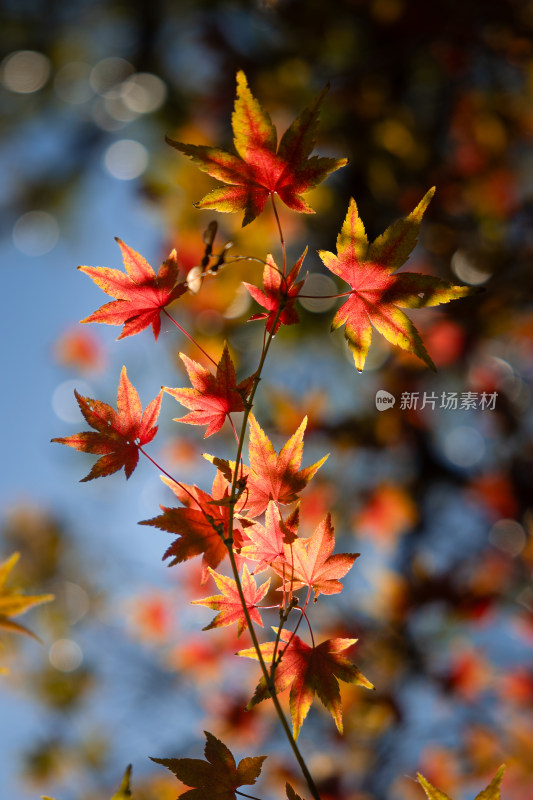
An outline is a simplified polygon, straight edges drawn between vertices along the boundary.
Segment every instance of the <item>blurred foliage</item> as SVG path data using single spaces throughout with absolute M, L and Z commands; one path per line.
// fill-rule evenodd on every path
M 332 509 L 342 547 L 363 553 L 343 594 L 313 612 L 321 632 L 359 638 L 358 664 L 378 689 L 371 698 L 343 685 L 345 736 L 341 740 L 320 710 L 312 710 L 301 739 L 324 800 L 420 800 L 422 791 L 412 778 L 418 771 L 451 797 L 466 800 L 488 785 L 499 763 L 508 764 L 502 790 L 505 800 L 533 800 L 533 659 L 531 378 L 533 374 L 532 256 L 533 3 L 528 1 L 339 0 L 334 6 L 313 0 L 211 0 L 79 3 L 3 0 L 0 129 L 7 170 L 1 196 L 4 231 L 9 234 L 25 213 L 41 208 L 67 226 L 78 209 L 83 183 L 121 136 L 140 142 L 150 152 L 150 163 L 138 182 L 140 198 L 162 218 L 168 239 L 161 246 L 162 259 L 175 245 L 184 275 L 203 258 L 202 232 L 214 215 L 196 211 L 191 204 L 215 184 L 162 142 L 165 133 L 184 141 L 228 146 L 235 73 L 240 67 L 281 131 L 329 80 L 331 87 L 322 112 L 320 152 L 337 157 L 348 155 L 351 163 L 308 198 L 318 214 L 308 220 L 284 210 L 281 217 L 293 264 L 308 242 L 304 271 L 323 273 L 315 248 L 332 248 L 350 196 L 355 197 L 371 238 L 415 205 L 430 186 L 438 186 L 415 256 L 416 269 L 484 288 L 484 293 L 441 312 L 416 311 L 416 323 L 440 372 L 432 376 L 409 356 L 374 342 L 363 377 L 355 374 L 341 337 L 328 337 L 332 311 L 299 306 L 302 323 L 278 334 L 258 398 L 257 416 L 266 429 L 290 434 L 306 412 L 310 414 L 307 456 L 334 453 L 302 500 L 302 524 L 308 536 L 325 511 Z M 180 690 L 194 698 L 204 725 L 238 747 L 276 741 L 276 722 L 268 705 L 243 713 L 257 676 L 233 658 L 240 645 L 231 630 L 199 631 L 208 620 L 195 608 L 182 623 L 174 612 L 198 597 L 195 567 L 178 567 L 171 590 L 130 586 L 131 597 L 121 615 L 121 643 L 150 686 L 142 717 L 161 697 L 179 707 Z M 54 662 L 28 667 L 20 637 L 9 637 L 12 686 L 49 709 L 48 736 L 28 744 L 19 768 L 34 785 L 83 774 L 83 787 L 61 796 L 108 800 L 117 767 L 109 762 L 115 731 L 96 730 L 87 709 L 102 685 L 121 686 L 122 674 L 103 675 L 89 659 L 65 672 L 57 664 L 75 664 L 76 648 L 60 645 Z M 73 641 L 73 626 L 95 628 L 99 648 L 119 634 L 103 626 L 106 602 L 79 553 L 75 535 L 51 513 L 29 508 L 9 512 L 2 531 L 2 556 L 21 551 L 19 578 L 24 591 L 54 592 L 56 602 L 36 611 L 33 627 L 49 642 Z M 250 374 L 263 335 L 260 323 L 243 324 L 254 310 L 240 282 L 260 280 L 262 265 L 243 260 L 223 268 L 177 310 L 180 320 L 217 359 L 229 338 L 241 375 Z M 266 214 L 242 232 L 239 215 L 220 215 L 215 253 L 232 240 L 231 254 L 265 256 L 276 239 L 275 221 Z M 67 333 L 57 347 L 57 359 L 71 369 L 98 368 L 104 358 L 95 344 Z M 201 463 L 202 438 L 180 437 L 160 444 L 162 459 L 175 470 Z M 442 392 L 498 392 L 494 411 L 439 408 Z M 288 756 L 275 749 L 263 789 L 271 797 L 287 779 L 298 789 L 298 777 Z M 175 797 L 176 787 L 154 772 L 136 781 L 136 799 Z M 167 98 L 158 108 L 151 108 L 133 78 L 148 73 L 162 80 Z M 8 70 L 12 54 L 22 50 L 40 53 L 25 82 Z M 395 408 L 377 412 L 373 399 L 378 388 L 395 395 Z M 403 393 L 419 393 L 418 409 L 400 409 Z M 173 334 L 163 339 L 170 347 L 198 356 Z M 199 739 L 199 728 L 185 732 L 185 744 Z M 176 755 L 173 728 L 165 745 Z M 34 145 L 44 135 L 46 156 Z

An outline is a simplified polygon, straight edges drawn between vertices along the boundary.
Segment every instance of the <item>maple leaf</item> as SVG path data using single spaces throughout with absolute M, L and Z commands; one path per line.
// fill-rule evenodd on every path
M 504 764 L 499 769 L 490 784 L 476 796 L 475 800 L 501 800 L 500 788 L 505 768 Z M 424 790 L 428 800 L 450 800 L 449 796 L 434 787 L 420 773 L 417 776 L 418 781 Z
M 286 277 L 275 264 L 272 255 L 268 254 L 263 274 L 263 291 L 251 283 L 243 282 L 250 295 L 262 306 L 267 309 L 266 313 L 254 314 L 248 321 L 267 319 L 266 330 L 275 334 L 282 324 L 289 325 L 299 323 L 299 316 L 294 306 L 299 292 L 305 280 L 295 282 L 307 251 L 307 248 Z
M 332 555 L 335 544 L 334 530 L 331 524 L 331 517 L 328 513 L 325 518 L 317 527 L 312 536 L 306 539 L 299 538 L 291 544 L 284 546 L 285 563 L 284 570 L 288 564 L 291 570 L 291 577 L 286 580 L 286 588 L 298 589 L 305 585 L 313 588 L 315 603 L 320 593 L 329 595 L 339 593 L 343 587 L 338 579 L 345 575 L 352 566 L 359 554 L 351 554 L 345 553 Z M 278 563 L 273 563 L 273 567 L 278 574 L 283 574 Z
M 222 500 L 228 496 L 228 487 L 221 474 L 217 472 L 215 478 L 211 495 L 195 486 L 180 485 L 165 476 L 161 478 L 171 489 L 185 507 L 179 508 L 161 506 L 163 514 L 151 519 L 142 521 L 138 524 L 149 525 L 180 535 L 164 554 L 163 559 L 172 558 L 168 566 L 174 566 L 198 555 L 203 554 L 201 583 L 205 583 L 209 575 L 208 568 L 215 569 L 228 552 L 223 537 L 228 529 L 229 515 L 229 506 L 222 504 L 216 504 L 213 500 Z M 239 549 L 241 533 L 237 527 L 233 532 L 235 546 Z
M 81 482 L 110 475 L 123 467 L 127 478 L 132 474 L 138 462 L 140 447 L 152 441 L 158 430 L 156 423 L 161 405 L 162 391 L 150 402 L 143 413 L 138 393 L 128 379 L 126 367 L 122 367 L 117 396 L 117 412 L 106 403 L 86 397 L 74 392 L 85 421 L 97 431 L 83 432 L 66 437 L 52 439 L 51 441 L 67 445 L 81 451 L 101 455 L 87 476 Z
M 0 628 L 8 631 L 27 635 L 40 641 L 37 636 L 24 626 L 14 621 L 12 617 L 25 613 L 29 609 L 36 605 L 48 602 L 54 599 L 54 595 L 50 594 L 36 595 L 24 595 L 19 591 L 15 589 L 7 589 L 6 586 L 7 581 L 20 556 L 20 553 L 13 553 L 7 560 L 0 564 Z
M 187 370 L 193 388 L 175 388 L 163 387 L 163 390 L 172 396 L 183 405 L 193 410 L 189 414 L 175 420 L 181 422 L 198 425 L 208 424 L 204 437 L 207 437 L 219 431 L 229 413 L 244 411 L 244 399 L 250 391 L 253 380 L 253 375 L 237 385 L 235 369 L 226 343 L 215 375 L 195 361 L 180 352 L 180 356 Z
M 434 187 L 424 197 L 413 211 L 405 218 L 394 223 L 370 245 L 355 202 L 351 199 L 346 217 L 337 239 L 337 255 L 327 251 L 319 251 L 319 255 L 328 269 L 348 283 L 352 289 L 349 298 L 336 312 L 332 325 L 332 331 L 345 323 L 345 337 L 352 352 L 357 370 L 362 371 L 370 345 L 373 326 L 390 342 L 416 355 L 433 369 L 434 365 L 424 346 L 417 330 L 401 308 L 417 308 L 433 306 L 463 297 L 477 290 L 464 286 L 458 286 L 432 276 L 408 272 L 393 274 L 406 261 L 416 244 L 423 215 L 434 193 Z
M 86 274 L 107 294 L 117 299 L 105 304 L 87 318 L 80 321 L 84 323 L 96 322 L 113 325 L 124 325 L 123 329 L 118 339 L 137 334 L 151 324 L 156 341 L 160 331 L 160 313 L 162 309 L 184 294 L 187 288 L 185 282 L 177 283 L 179 269 L 175 249 L 162 264 L 157 275 L 153 269 L 143 257 L 118 239 L 115 239 L 121 248 L 126 273 L 119 270 L 102 267 L 82 266 L 77 268 Z
M 205 630 L 237 623 L 237 636 L 240 636 L 247 626 L 246 620 L 237 586 L 236 581 L 230 578 L 219 574 L 210 568 L 209 572 L 215 581 L 222 594 L 216 595 L 193 601 L 192 604 L 203 605 L 219 612 L 209 625 L 202 629 Z M 241 583 L 246 603 L 251 619 L 263 628 L 262 620 L 256 605 L 266 596 L 270 583 L 270 579 L 264 583 L 258 588 L 245 563 L 243 570 Z
M 179 796 L 188 800 L 236 800 L 236 790 L 241 786 L 254 784 L 259 776 L 266 756 L 251 757 L 243 758 L 237 766 L 234 758 L 231 752 L 224 743 L 208 732 L 204 731 L 207 740 L 204 751 L 205 760 L 188 758 L 150 758 L 155 762 L 167 767 L 181 781 L 187 786 L 194 787 Z
M 254 416 L 250 414 L 249 458 L 250 467 L 243 466 L 243 475 L 246 481 L 246 487 L 235 509 L 241 511 L 246 509 L 247 515 L 253 518 L 263 513 L 266 509 L 270 500 L 283 504 L 293 503 L 320 467 L 327 460 L 328 454 L 314 464 L 303 469 L 299 469 L 303 453 L 303 438 L 307 422 L 306 416 L 297 430 L 281 449 L 277 456 L 272 444 L 257 422 Z M 235 463 L 207 455 L 204 456 L 221 470 L 231 483 Z
M 278 507 L 274 501 L 269 501 L 265 516 L 265 526 L 257 522 L 246 530 L 247 539 L 240 552 L 242 557 L 259 562 L 253 572 L 259 572 L 271 566 L 280 559 L 285 561 L 285 547 L 295 540 L 298 523 L 298 508 L 285 522 L 282 518 Z M 281 575 L 284 570 L 281 566 Z
M 277 194 L 288 207 L 298 212 L 315 213 L 301 195 L 312 189 L 330 174 L 346 164 L 348 160 L 310 156 L 314 148 L 320 106 L 327 89 L 292 123 L 283 136 L 277 149 L 277 131 L 270 118 L 250 92 L 244 72 L 238 71 L 237 76 L 237 93 L 232 121 L 235 152 L 231 153 L 213 147 L 183 144 L 166 137 L 168 144 L 189 157 L 203 171 L 227 185 L 213 190 L 195 205 L 201 209 L 215 209 L 221 212 L 244 211 L 243 226 L 249 224 L 262 212 L 269 197 Z
M 283 631 L 279 638 L 288 645 L 283 649 L 281 661 L 276 666 L 274 676 L 274 685 L 276 693 L 282 692 L 290 686 L 290 708 L 295 740 L 316 693 L 333 718 L 340 733 L 343 732 L 341 700 L 338 679 L 368 688 L 373 689 L 373 685 L 364 677 L 357 667 L 344 656 L 343 652 L 354 644 L 358 640 L 339 638 L 326 640 L 317 646 L 311 647 L 289 631 Z M 264 677 L 262 677 L 247 708 L 250 708 L 270 696 Z M 265 660 L 271 662 L 275 646 L 274 641 L 259 645 Z M 237 655 L 258 659 L 254 648 L 238 651 Z

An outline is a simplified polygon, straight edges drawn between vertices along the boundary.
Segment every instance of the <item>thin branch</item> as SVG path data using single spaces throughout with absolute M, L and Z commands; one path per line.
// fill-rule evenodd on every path
M 275 202 L 274 193 L 269 196 L 271 197 L 272 205 L 277 225 L 283 254 L 283 275 L 285 275 L 287 267 L 286 250 L 285 242 L 278 213 Z
M 162 311 L 181 332 L 205 355 L 207 359 L 211 361 L 215 366 L 218 366 L 217 363 L 204 349 L 164 308 L 163 307 Z
M 273 682 L 263 656 L 254 626 L 249 613 L 238 570 L 233 549 L 233 529 L 237 496 L 238 475 L 248 420 L 253 404 L 254 397 L 260 380 L 261 374 L 268 351 L 274 335 L 271 330 L 262 352 L 258 367 L 255 373 L 249 397 L 246 403 L 235 461 L 235 466 L 229 502 L 229 518 L 227 536 L 225 542 L 241 604 L 248 628 L 265 682 L 272 699 L 276 712 L 284 730 L 288 741 L 312 795 L 315 800 L 321 800 L 317 789 L 311 774 L 297 744 L 277 696 Z M 282 309 L 279 309 L 273 326 L 274 330 Z

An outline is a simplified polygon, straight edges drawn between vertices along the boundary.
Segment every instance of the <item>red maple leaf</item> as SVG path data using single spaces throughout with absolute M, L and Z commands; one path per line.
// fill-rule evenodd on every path
M 257 517 L 265 511 L 270 500 L 283 504 L 294 502 L 322 464 L 327 460 L 327 455 L 314 464 L 303 469 L 299 469 L 303 454 L 303 437 L 307 422 L 306 416 L 297 430 L 277 455 L 272 444 L 251 413 L 250 415 L 249 456 L 250 466 L 243 465 L 242 470 L 246 485 L 236 508 L 239 512 L 246 509 L 247 515 L 252 518 Z M 217 466 L 231 483 L 235 463 L 207 455 L 205 457 Z
M 164 765 L 172 772 L 187 786 L 195 787 L 179 796 L 188 800 L 236 800 L 236 791 L 241 785 L 254 785 L 259 775 L 266 756 L 248 757 L 241 760 L 237 766 L 234 757 L 225 744 L 208 731 L 204 731 L 207 740 L 204 752 L 206 760 L 187 758 L 151 758 L 153 762 Z
M 217 504 L 214 500 L 224 500 L 228 495 L 227 483 L 218 471 L 214 481 L 211 495 L 195 486 L 181 485 L 162 475 L 162 480 L 167 484 L 185 507 L 161 507 L 163 514 L 151 519 L 140 522 L 140 524 L 151 525 L 165 531 L 178 534 L 179 538 L 174 541 L 164 554 L 163 559 L 172 558 L 168 566 L 173 566 L 203 553 L 201 582 L 205 583 L 208 577 L 208 567 L 215 569 L 227 554 L 227 549 L 223 539 L 228 530 L 229 508 L 227 504 Z M 240 548 L 242 533 L 238 528 L 233 531 L 235 547 Z
M 291 686 L 290 707 L 294 735 L 296 739 L 316 693 L 331 714 L 340 733 L 343 732 L 341 700 L 338 679 L 372 689 L 373 685 L 364 677 L 357 667 L 344 656 L 343 652 L 354 644 L 358 640 L 339 638 L 326 640 L 317 646 L 311 647 L 289 631 L 282 631 L 280 639 L 287 644 L 283 652 L 281 660 L 276 666 L 274 676 L 274 686 L 277 694 Z M 250 708 L 270 696 L 264 677 L 262 677 L 248 706 Z M 265 660 L 271 662 L 275 647 L 274 641 L 259 645 Z M 257 659 L 257 653 L 253 647 L 238 653 L 239 655 Z
M 271 566 L 280 559 L 285 561 L 285 547 L 295 540 L 298 523 L 298 508 L 285 522 L 282 518 L 279 509 L 274 501 L 269 501 L 266 511 L 264 526 L 257 522 L 246 530 L 246 541 L 240 552 L 242 557 L 259 562 L 253 572 L 259 572 Z
M 137 334 L 151 324 L 156 341 L 160 331 L 160 311 L 183 294 L 187 288 L 184 282 L 177 283 L 179 269 L 175 249 L 162 264 L 157 275 L 145 259 L 118 239 L 116 240 L 121 249 L 126 273 L 119 270 L 102 267 L 81 266 L 77 268 L 90 276 L 97 285 L 107 294 L 117 299 L 102 306 L 81 323 L 97 322 L 114 325 L 125 325 L 118 339 Z
M 112 474 L 124 467 L 126 478 L 130 477 L 138 462 L 140 447 L 150 442 L 155 436 L 158 429 L 155 424 L 159 414 L 162 396 L 161 392 L 152 400 L 143 413 L 138 393 L 128 379 L 125 366 L 121 372 L 117 396 L 117 412 L 106 403 L 86 397 L 74 392 L 81 411 L 86 421 L 95 431 L 83 432 L 66 437 L 52 439 L 52 441 L 64 444 L 81 451 L 101 455 L 88 474 L 82 481 L 86 481 Z
M 229 186 L 214 189 L 195 205 L 201 209 L 215 209 L 222 212 L 245 211 L 243 226 L 247 225 L 261 213 L 269 197 L 277 194 L 288 207 L 299 212 L 315 213 L 301 195 L 313 188 L 333 172 L 346 164 L 348 160 L 310 156 L 314 147 L 320 106 L 327 90 L 323 91 L 312 105 L 295 120 L 284 134 L 277 149 L 277 131 L 270 118 L 249 90 L 245 74 L 241 70 L 237 74 L 237 95 L 232 119 L 235 153 L 230 153 L 217 148 L 184 144 L 166 137 L 169 144 L 192 159 L 200 169 Z
M 216 595 L 193 601 L 192 604 L 203 605 L 219 612 L 209 625 L 202 629 L 205 630 L 237 623 L 237 635 L 240 636 L 247 626 L 247 622 L 235 579 L 222 575 L 209 568 L 209 572 L 215 581 L 222 594 Z M 245 563 L 243 570 L 241 584 L 248 611 L 252 620 L 263 628 L 262 620 L 256 605 L 265 597 L 269 588 L 270 578 L 258 588 Z
M 275 264 L 272 254 L 267 255 L 263 276 L 263 290 L 244 281 L 244 285 L 252 297 L 262 306 L 267 309 L 266 313 L 253 314 L 249 321 L 267 319 L 266 328 L 268 332 L 276 333 L 282 324 L 289 325 L 299 323 L 299 316 L 294 306 L 299 292 L 305 280 L 295 282 L 307 251 L 307 248 L 286 277 Z
M 276 563 L 272 565 L 276 572 L 286 578 L 286 588 L 298 589 L 304 586 L 313 587 L 315 602 L 320 594 L 332 594 L 339 593 L 343 587 L 338 579 L 345 575 L 352 566 L 359 554 L 343 553 L 332 555 L 335 544 L 334 530 L 331 524 L 331 517 L 328 513 L 325 518 L 317 527 L 311 537 L 305 539 L 301 538 L 296 539 L 293 543 L 284 545 L 284 565 Z M 286 577 L 289 570 L 290 578 Z
M 350 285 L 352 290 L 348 299 L 337 311 L 332 324 L 332 330 L 346 323 L 345 337 L 352 352 L 357 370 L 362 371 L 371 342 L 372 325 L 390 342 L 416 355 L 434 369 L 434 365 L 423 344 L 418 332 L 411 321 L 400 309 L 432 306 L 465 296 L 475 291 L 470 287 L 458 286 L 432 276 L 408 272 L 393 274 L 406 261 L 416 244 L 423 215 L 434 193 L 434 187 L 424 197 L 413 211 L 405 218 L 394 223 L 370 245 L 355 202 L 351 199 L 347 215 L 337 239 L 337 255 L 327 251 L 319 251 L 319 255 L 326 266 Z
M 193 388 L 174 388 L 163 387 L 164 391 L 171 395 L 179 402 L 188 408 L 192 409 L 192 412 L 174 421 L 191 424 L 208 426 L 203 437 L 207 437 L 219 431 L 229 413 L 244 411 L 244 399 L 250 390 L 253 380 L 253 376 L 246 379 L 237 385 L 235 369 L 226 343 L 215 375 L 195 361 L 180 352 L 180 356 L 188 372 Z

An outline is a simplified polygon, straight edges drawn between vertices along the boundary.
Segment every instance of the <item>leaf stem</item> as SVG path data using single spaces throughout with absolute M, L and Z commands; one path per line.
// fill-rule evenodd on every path
M 310 622 L 306 613 L 306 608 L 309 602 L 311 593 L 311 587 L 309 587 L 307 596 L 303 607 L 295 606 L 296 610 L 300 612 L 301 615 L 285 646 L 279 654 L 276 665 L 279 664 L 285 652 L 289 647 L 294 637 L 295 637 L 302 620 L 305 616 L 308 625 L 312 642 L 312 646 L 315 647 L 315 642 Z
M 314 295 L 298 294 L 297 298 L 320 299 L 335 299 L 343 297 L 348 296 L 355 293 L 354 290 L 350 291 L 333 295 Z
M 162 311 L 181 332 L 205 355 L 207 359 L 211 361 L 215 366 L 218 366 L 217 363 L 191 335 L 169 314 L 165 308 L 163 308 Z
M 196 503 L 206 519 L 206 520 L 213 528 L 213 521 L 205 511 L 201 504 L 185 485 L 180 482 L 164 469 L 139 445 L 137 445 L 138 449 L 154 466 L 188 495 Z
M 286 251 L 285 241 L 284 238 L 278 213 L 275 203 L 274 193 L 271 196 L 272 205 L 278 229 L 283 255 L 283 275 L 285 275 L 287 266 Z

